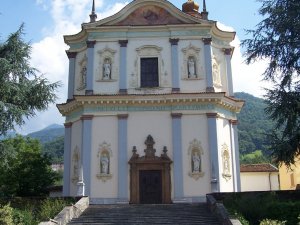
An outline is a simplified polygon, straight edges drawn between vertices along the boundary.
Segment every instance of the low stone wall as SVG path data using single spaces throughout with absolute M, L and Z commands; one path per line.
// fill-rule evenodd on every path
M 74 218 L 78 218 L 87 207 L 88 209 L 89 203 L 89 197 L 83 197 L 74 205 L 65 207 L 54 219 L 50 219 L 49 221 L 39 223 L 39 225 L 64 225 L 71 221 Z
M 217 216 L 222 225 L 242 225 L 238 219 L 231 219 L 228 212 L 222 203 L 217 202 L 217 201 L 212 194 L 208 194 L 206 197 L 207 207 L 208 205 L 209 210 Z

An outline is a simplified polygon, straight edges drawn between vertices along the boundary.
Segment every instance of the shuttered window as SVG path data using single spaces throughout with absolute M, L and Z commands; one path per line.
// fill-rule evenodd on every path
M 159 86 L 158 73 L 158 58 L 141 58 L 141 87 L 157 87 Z

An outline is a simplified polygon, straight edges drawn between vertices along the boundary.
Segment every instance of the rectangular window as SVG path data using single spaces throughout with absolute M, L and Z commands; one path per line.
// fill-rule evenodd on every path
M 154 58 L 141 58 L 141 87 L 157 87 L 159 86 L 158 71 L 158 58 L 156 57 Z

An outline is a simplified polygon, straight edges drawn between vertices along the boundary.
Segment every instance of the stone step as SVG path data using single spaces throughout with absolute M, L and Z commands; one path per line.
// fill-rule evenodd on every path
M 77 225 L 81 224 L 82 225 L 86 224 L 89 225 L 111 224 L 115 225 L 130 224 L 136 225 L 143 224 L 183 224 L 194 225 L 198 224 L 213 225 L 219 225 L 221 224 L 216 217 L 209 212 L 207 208 L 205 203 L 199 203 L 195 204 L 171 204 L 149 205 L 90 205 L 83 213 L 80 217 L 72 220 L 68 225 Z

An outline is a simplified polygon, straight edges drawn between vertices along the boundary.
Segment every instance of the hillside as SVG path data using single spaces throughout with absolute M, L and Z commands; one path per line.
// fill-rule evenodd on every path
M 31 133 L 26 136 L 37 139 L 43 144 L 50 142 L 64 135 L 64 127 L 61 125 L 55 124 L 53 124 L 39 131 Z
M 269 155 L 267 139 L 265 134 L 269 133 L 274 125 L 273 121 L 269 119 L 265 111 L 266 104 L 263 99 L 259 98 L 243 92 L 235 93 L 235 97 L 241 99 L 245 100 L 245 104 L 238 117 L 239 125 L 238 123 L 239 143 L 240 154 L 245 154 L 253 152 L 256 150 L 261 150 L 264 155 Z

